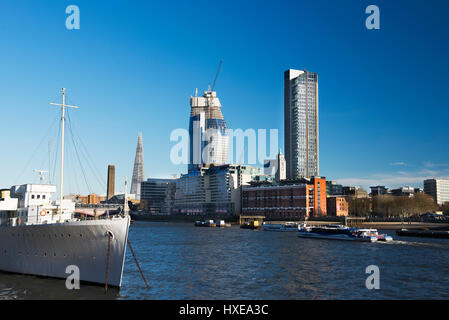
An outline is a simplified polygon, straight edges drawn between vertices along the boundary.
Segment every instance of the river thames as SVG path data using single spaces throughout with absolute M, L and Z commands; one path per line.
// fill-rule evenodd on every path
M 121 291 L 110 289 L 106 295 L 103 287 L 83 284 L 79 290 L 67 290 L 64 280 L 0 273 L 0 299 L 182 299 L 391 299 L 449 299 L 449 240 L 401 237 L 397 237 L 393 231 L 385 231 L 396 240 L 390 243 L 365 243 L 298 238 L 295 232 L 272 232 L 247 230 L 234 226 L 230 228 L 198 228 L 189 223 L 144 222 L 139 221 L 130 226 L 129 238 L 150 286 L 146 288 L 129 249 L 126 258 Z M 380 290 L 367 290 L 365 283 L 368 276 L 365 272 L 368 265 L 377 265 L 380 271 Z

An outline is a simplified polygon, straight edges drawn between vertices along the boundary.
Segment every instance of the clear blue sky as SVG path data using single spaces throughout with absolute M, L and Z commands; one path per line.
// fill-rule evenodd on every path
M 223 105 L 222 111 L 230 128 L 279 129 L 279 145 L 283 148 L 283 72 L 289 68 L 304 68 L 319 74 L 320 124 L 320 174 L 330 179 L 349 184 L 368 186 L 374 184 L 422 186 L 424 177 L 449 177 L 448 118 L 449 71 L 448 52 L 449 28 L 447 20 L 449 2 L 443 0 L 411 1 L 350 0 L 334 1 L 92 1 L 44 1 L 0 0 L 0 132 L 1 136 L 0 187 L 9 187 L 14 184 L 39 181 L 33 169 L 48 169 L 48 139 L 34 152 L 58 113 L 48 102 L 60 102 L 60 88 L 67 87 L 68 103 L 79 105 L 80 109 L 70 114 L 102 177 L 98 180 L 86 171 L 92 191 L 104 194 L 107 165 L 115 163 L 118 191 L 125 175 L 131 178 L 138 131 L 143 133 L 145 160 L 145 176 L 150 177 L 165 177 L 186 171 L 186 165 L 177 166 L 170 163 L 170 132 L 177 128 L 188 128 L 189 98 L 197 87 L 201 93 L 213 81 L 219 60 L 223 59 L 223 69 L 217 82 L 216 90 Z M 76 183 L 85 194 L 87 189 L 78 167 L 68 164 L 66 192 L 78 192 Z M 65 7 L 77 4 L 81 12 L 81 29 L 69 31 L 65 27 Z M 381 30 L 367 30 L 365 8 L 371 4 L 379 5 Z M 57 127 L 53 127 L 55 134 L 49 139 L 56 140 Z

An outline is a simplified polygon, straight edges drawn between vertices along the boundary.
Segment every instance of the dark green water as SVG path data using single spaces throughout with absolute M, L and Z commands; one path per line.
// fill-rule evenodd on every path
M 151 287 L 147 290 L 128 249 L 121 291 L 111 290 L 106 295 L 102 287 L 81 284 L 81 289 L 72 291 L 65 289 L 65 280 L 45 279 L 31 276 L 0 274 L 0 299 L 449 299 L 449 239 L 430 239 L 397 237 L 392 231 L 388 232 L 396 239 L 391 243 L 365 243 L 298 238 L 295 232 L 270 232 L 246 230 L 237 227 L 227 228 L 196 228 L 190 223 L 136 222 L 131 226 L 129 236 L 131 242 Z M 377 265 L 380 270 L 380 290 L 368 290 L 364 284 L 368 275 L 365 270 L 368 265 Z

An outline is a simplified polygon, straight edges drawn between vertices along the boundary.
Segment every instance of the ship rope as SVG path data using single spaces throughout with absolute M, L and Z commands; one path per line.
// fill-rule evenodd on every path
M 90 186 L 87 179 L 85 170 L 82 164 L 76 144 L 74 138 L 70 116 L 70 112 L 67 112 L 67 115 L 68 121 L 67 121 L 72 143 L 75 151 L 76 157 L 78 161 L 86 186 L 90 195 L 92 192 Z
M 20 172 L 16 179 L 14 184 L 17 184 L 20 180 L 25 172 L 27 172 L 30 164 L 31 162 L 35 157 L 38 153 L 38 151 L 41 147 L 43 142 L 47 139 L 52 131 L 54 126 L 59 118 L 59 116 L 55 117 L 49 128 L 47 130 L 41 141 L 40 141 L 35 149 L 31 154 L 24 168 Z
M 149 288 L 149 285 L 143 273 L 139 264 L 136 256 L 129 240 L 129 238 L 128 237 L 127 242 L 129 247 L 132 254 L 134 258 L 134 260 L 143 279 L 147 288 Z
M 70 117 L 70 112 L 67 112 L 68 118 L 68 127 L 71 138 L 72 144 L 80 167 L 87 187 L 91 194 L 91 189 L 86 176 L 86 171 L 82 163 L 81 156 L 86 164 L 87 162 L 87 167 L 89 168 L 102 190 L 102 191 L 106 192 L 106 184 L 104 179 L 100 178 L 102 174 L 99 174 L 99 170 L 97 169 L 93 160 L 83 142 L 80 136 L 76 130 Z
M 107 258 L 106 266 L 105 283 L 105 291 L 107 294 L 108 288 L 108 275 L 109 269 L 110 251 L 111 233 L 109 232 L 107 232 L 108 236 L 108 241 Z

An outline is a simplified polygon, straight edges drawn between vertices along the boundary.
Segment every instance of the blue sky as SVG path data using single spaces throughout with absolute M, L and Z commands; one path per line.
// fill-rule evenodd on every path
M 198 87 L 200 93 L 213 81 L 219 60 L 223 60 L 223 68 L 215 87 L 223 106 L 222 111 L 230 128 L 279 129 L 279 146 L 283 148 L 283 72 L 289 68 L 307 69 L 319 74 L 320 124 L 320 174 L 344 184 L 368 186 L 373 184 L 422 186 L 424 177 L 449 177 L 448 120 L 448 50 L 449 28 L 445 19 L 449 8 L 448 1 L 364 1 L 360 0 L 324 1 L 102 1 L 44 1 L 0 0 L 0 131 L 2 143 L 0 162 L 0 186 L 7 187 L 14 184 L 39 181 L 32 169 L 48 169 L 48 139 L 56 149 L 57 125 L 52 128 L 54 133 L 46 138 L 48 129 L 57 117 L 57 110 L 48 102 L 60 102 L 60 88 L 67 87 L 67 102 L 82 107 L 70 113 L 74 124 L 93 160 L 92 170 L 85 164 L 88 188 L 76 162 L 75 153 L 68 147 L 66 192 L 105 192 L 107 165 L 115 163 L 118 191 L 125 175 L 131 179 L 137 134 L 142 131 L 145 157 L 145 176 L 164 177 L 185 172 L 186 165 L 175 165 L 170 162 L 170 132 L 178 128 L 188 128 L 189 98 Z M 81 30 L 67 30 L 65 8 L 72 3 L 80 8 Z M 380 30 L 367 30 L 365 8 L 372 3 L 380 7 Z

